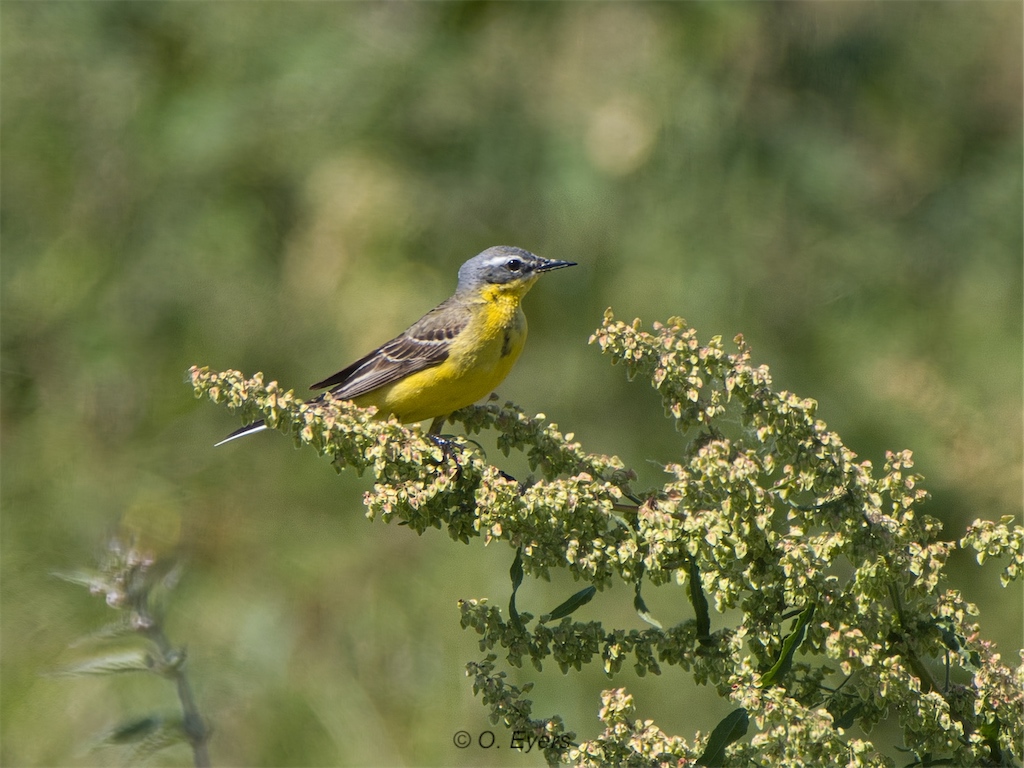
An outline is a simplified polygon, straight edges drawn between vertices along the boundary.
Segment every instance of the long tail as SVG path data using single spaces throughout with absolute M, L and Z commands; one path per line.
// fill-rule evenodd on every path
M 221 441 L 217 443 L 214 447 L 218 447 L 241 437 L 268 429 L 263 420 L 259 420 L 243 427 L 233 432 Z

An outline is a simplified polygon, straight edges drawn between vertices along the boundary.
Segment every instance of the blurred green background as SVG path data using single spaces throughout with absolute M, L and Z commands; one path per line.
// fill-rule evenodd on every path
M 499 394 L 556 421 L 593 451 L 618 454 L 640 474 L 639 488 L 663 482 L 659 466 L 678 458 L 681 442 L 646 383 L 628 384 L 586 340 L 609 305 L 622 319 L 684 316 L 703 337 L 744 334 L 779 386 L 820 401 L 820 414 L 860 456 L 880 466 L 886 449 L 911 448 L 950 539 L 977 517 L 1020 516 L 1022 480 L 1022 11 L 1019 3 L 310 3 L 4 2 L 2 12 L 2 735 L 3 765 L 92 765 L 117 758 L 87 751 L 92 736 L 125 717 L 176 707 L 171 687 L 154 679 L 65 679 L 42 675 L 69 659 L 68 643 L 114 617 L 107 605 L 49 574 L 94 564 L 122 515 L 152 522 L 184 557 L 184 577 L 169 606 L 171 639 L 186 644 L 200 707 L 213 723 L 212 760 L 220 765 L 538 765 L 542 758 L 508 749 L 454 748 L 452 734 L 491 728 L 462 668 L 479 654 L 475 636 L 458 629 L 457 598 L 484 597 L 505 604 L 512 551 L 365 521 L 360 504 L 368 479 L 342 475 L 274 433 L 213 450 L 213 442 L 239 425 L 227 412 L 193 398 L 182 377 L 191 363 L 265 373 L 298 392 L 393 335 L 450 293 L 461 261 L 492 244 L 515 245 L 581 265 L 545 278 L 527 299 L 531 341 Z M 513 680 L 536 680 L 536 714 L 561 713 L 583 738 L 596 735 L 600 689 L 624 684 L 637 695 L 638 715 L 687 738 L 713 727 L 730 706 L 674 669 L 654 679 L 522 670 Z M 1022 641 L 1021 588 L 999 589 L 996 567 L 957 555 L 948 582 L 982 608 L 982 625 L 1012 665 Z M 642 626 L 620 584 L 577 614 L 621 627 Z M 578 588 L 560 579 L 524 584 L 519 607 L 540 614 Z M 683 590 L 666 586 L 647 597 L 663 624 L 691 618 Z M 177 748 L 157 764 L 188 763 L 188 752 Z

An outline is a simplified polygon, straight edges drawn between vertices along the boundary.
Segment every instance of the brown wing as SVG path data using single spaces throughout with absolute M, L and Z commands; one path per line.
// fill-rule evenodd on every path
M 331 394 L 343 399 L 350 399 L 395 382 L 413 373 L 439 364 L 447 359 L 451 342 L 469 323 L 470 308 L 453 304 L 450 298 L 428 313 L 403 333 L 332 376 L 313 385 L 311 389 L 331 388 Z

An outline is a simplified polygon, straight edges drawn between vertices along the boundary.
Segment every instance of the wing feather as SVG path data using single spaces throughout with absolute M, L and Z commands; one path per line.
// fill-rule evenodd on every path
M 387 342 L 339 372 L 313 385 L 311 389 L 329 388 L 332 395 L 344 399 L 351 399 L 388 385 L 419 371 L 438 365 L 447 359 L 452 340 L 467 327 L 470 317 L 470 308 L 454 303 L 449 299 L 427 314 L 399 336 Z

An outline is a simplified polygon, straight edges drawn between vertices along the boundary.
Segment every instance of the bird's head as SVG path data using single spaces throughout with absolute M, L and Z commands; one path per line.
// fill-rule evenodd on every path
M 495 246 L 486 250 L 464 263 L 458 273 L 458 292 L 478 290 L 488 286 L 503 287 L 508 290 L 521 295 L 529 289 L 541 273 L 575 265 L 574 262 L 546 259 L 519 248 L 508 246 Z

